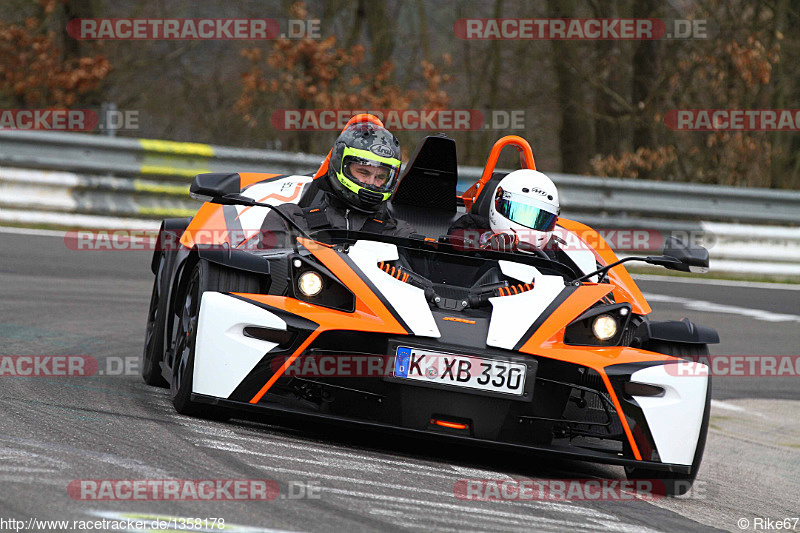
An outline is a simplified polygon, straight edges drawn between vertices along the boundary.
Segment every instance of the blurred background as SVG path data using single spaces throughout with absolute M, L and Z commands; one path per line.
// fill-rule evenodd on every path
M 795 132 L 675 132 L 665 126 L 664 114 L 671 109 L 792 109 L 800 93 L 797 53 L 800 36 L 800 0 L 640 0 L 455 1 L 389 0 L 274 1 L 231 0 L 221 3 L 187 1 L 7 0 L 0 4 L 0 108 L 115 108 L 138 111 L 138 131 L 119 131 L 117 135 L 325 154 L 336 134 L 331 131 L 278 131 L 269 120 L 280 109 L 439 109 L 524 110 L 524 131 L 483 130 L 447 133 L 458 141 L 460 164 L 482 166 L 494 141 L 510 132 L 530 140 L 540 170 L 575 174 L 785 189 L 800 187 L 800 138 Z M 260 41 L 97 41 L 72 39 L 65 28 L 72 18 L 121 18 L 197 17 L 319 19 L 320 38 Z M 708 37 L 687 39 L 575 41 L 557 40 L 465 40 L 455 37 L 452 24 L 459 18 L 658 18 L 708 21 Z M 425 133 L 397 131 L 407 157 Z

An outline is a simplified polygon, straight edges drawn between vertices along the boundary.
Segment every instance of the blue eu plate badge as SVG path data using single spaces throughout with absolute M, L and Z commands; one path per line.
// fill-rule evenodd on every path
M 398 347 L 396 353 L 394 373 L 395 376 L 404 378 L 408 377 L 409 361 L 412 349 L 408 347 Z

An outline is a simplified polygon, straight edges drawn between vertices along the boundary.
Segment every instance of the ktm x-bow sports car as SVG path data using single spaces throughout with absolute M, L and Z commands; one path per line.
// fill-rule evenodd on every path
M 426 437 L 625 466 L 629 478 L 664 480 L 665 491 L 682 494 L 691 486 L 702 458 L 709 420 L 711 387 L 707 366 L 690 360 L 708 353 L 707 344 L 718 342 L 717 332 L 683 321 L 656 322 L 648 318 L 651 308 L 621 262 L 638 260 L 687 272 L 708 267 L 708 251 L 668 239 L 662 256 L 617 258 L 598 233 L 579 222 L 561 218 L 554 232 L 573 244 L 550 255 L 513 252 L 469 246 L 446 231 L 464 212 L 487 216 L 494 184 L 505 174 L 493 171 L 502 147 L 516 147 L 523 168 L 536 169 L 530 145 L 518 136 L 503 137 L 494 145 L 480 181 L 458 196 L 455 141 L 439 134 L 424 139 L 403 171 L 389 207 L 395 217 L 413 224 L 420 237 L 402 238 L 332 229 L 305 232 L 286 216 L 287 244 L 273 247 L 260 231 L 265 216 L 287 202 L 309 207 L 327 170 L 327 159 L 313 176 L 246 173 L 197 175 L 191 186 L 192 195 L 207 199 L 193 218 L 164 220 L 151 268 L 155 276 L 141 368 L 146 383 L 168 388 L 178 413 L 224 419 L 237 410 L 251 410 L 403 432 Z

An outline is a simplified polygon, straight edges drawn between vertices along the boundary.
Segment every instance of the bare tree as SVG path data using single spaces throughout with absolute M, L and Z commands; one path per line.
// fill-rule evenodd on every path
M 593 151 L 594 141 L 592 124 L 587 113 L 589 106 L 584 84 L 578 72 L 580 43 L 558 40 L 552 41 L 553 59 L 557 79 L 558 95 L 561 113 L 561 125 L 559 133 L 562 172 L 585 174 L 589 169 L 589 161 Z M 575 11 L 575 0 L 548 0 L 548 15 L 552 18 L 564 18 Z

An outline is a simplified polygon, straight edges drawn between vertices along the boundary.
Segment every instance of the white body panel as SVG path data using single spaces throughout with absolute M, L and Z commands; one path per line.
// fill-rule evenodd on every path
M 242 195 L 260 202 L 272 205 L 279 205 L 285 203 L 298 203 L 305 185 L 313 181 L 313 176 L 298 175 L 294 175 L 279 179 L 256 184 L 252 185 L 243 191 Z
M 370 253 L 374 255 L 377 262 L 381 262 L 394 261 L 399 259 L 399 254 L 396 245 L 390 243 L 386 243 L 374 241 L 363 240 L 359 240 L 349 248 L 351 252 L 354 250 L 358 253 Z
M 429 337 L 440 337 L 440 333 L 436 324 L 423 290 L 401 281 L 381 270 L 376 264 L 380 261 L 395 260 L 398 256 L 396 245 L 369 241 L 357 241 L 349 250 L 348 255 L 358 267 L 392 306 L 415 335 Z
M 302 176 L 296 175 L 264 183 L 258 183 L 247 188 L 241 195 L 269 205 L 279 205 L 287 203 L 297 204 L 300 199 L 305 186 L 313 180 L 312 176 Z M 269 212 L 269 208 L 254 206 L 235 206 L 238 214 L 238 219 L 244 232 L 244 240 L 248 239 L 259 231 L 265 218 Z
M 539 271 L 534 266 L 503 260 L 499 260 L 498 263 L 501 272 L 505 275 L 526 284 L 533 282 L 534 278 L 541 275 Z
M 568 248 L 563 250 L 580 269 L 583 274 L 587 274 L 596 270 L 597 270 L 597 265 L 595 256 L 593 252 L 589 250 L 573 250 Z M 598 277 L 595 275 L 588 279 L 591 281 L 596 282 Z
M 286 331 L 286 323 L 274 314 L 257 306 L 218 292 L 205 292 L 202 297 L 198 323 L 192 392 L 222 398 L 228 398 L 266 353 L 273 349 L 278 344 L 245 336 L 242 330 L 247 326 L 256 326 Z
M 662 387 L 666 391 L 663 397 L 634 396 L 635 400 L 641 407 L 655 442 L 661 462 L 685 465 L 692 464 L 701 428 L 706 401 L 706 393 L 708 385 L 708 367 L 700 363 L 688 362 L 669 364 L 670 370 L 664 365 L 653 366 L 634 372 L 630 381 Z
M 487 345 L 511 350 L 543 312 L 561 292 L 565 288 L 563 278 L 559 276 L 539 275 L 534 278 L 534 289 L 515 295 L 489 298 L 493 308 L 487 338 Z

